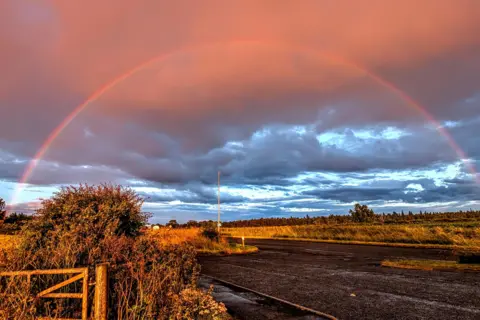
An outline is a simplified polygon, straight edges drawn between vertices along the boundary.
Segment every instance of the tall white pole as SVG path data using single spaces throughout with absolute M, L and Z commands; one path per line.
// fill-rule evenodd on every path
M 220 171 L 218 171 L 218 215 L 217 228 L 219 235 L 220 233 Z

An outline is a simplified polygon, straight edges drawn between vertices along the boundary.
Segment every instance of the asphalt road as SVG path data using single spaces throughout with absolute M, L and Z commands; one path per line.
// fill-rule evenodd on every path
M 241 290 L 235 287 L 233 288 L 202 275 L 198 282 L 198 286 L 207 291 L 212 284 L 214 287 L 212 294 L 216 301 L 224 303 L 228 310 L 235 320 L 328 320 L 328 318 L 318 316 L 311 313 L 302 311 L 264 297 L 249 291 Z
M 450 251 L 440 250 L 333 244 L 278 240 L 259 240 L 247 239 L 247 244 L 258 246 L 261 251 L 255 254 L 220 257 L 199 257 L 203 273 L 295 303 L 330 314 L 341 319 L 480 319 L 480 273 L 466 272 L 406 270 L 381 267 L 380 262 L 384 259 L 398 258 L 435 259 L 455 259 Z

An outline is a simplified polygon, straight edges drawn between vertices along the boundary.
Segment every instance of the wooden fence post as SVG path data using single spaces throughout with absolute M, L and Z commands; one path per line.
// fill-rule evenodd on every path
M 96 281 L 95 289 L 94 318 L 96 320 L 107 320 L 108 306 L 108 263 L 104 263 L 96 266 L 96 276 L 95 283 Z
M 82 299 L 82 320 L 87 320 L 88 318 L 88 268 L 86 268 L 83 273 L 83 280 Z

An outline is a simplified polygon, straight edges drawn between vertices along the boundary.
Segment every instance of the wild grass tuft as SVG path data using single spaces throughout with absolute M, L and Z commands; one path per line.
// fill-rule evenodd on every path
M 412 269 L 429 271 L 436 270 L 444 270 L 475 271 L 480 271 L 480 265 L 476 264 L 461 264 L 456 261 L 432 260 L 384 260 L 381 264 L 382 266 L 387 267 L 406 269 Z

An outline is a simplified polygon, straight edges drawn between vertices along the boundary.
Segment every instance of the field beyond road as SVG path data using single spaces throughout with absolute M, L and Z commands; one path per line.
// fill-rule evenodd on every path
M 451 261 L 455 259 L 451 250 L 402 248 L 336 244 L 309 242 L 248 239 L 247 243 L 259 247 L 260 251 L 252 255 L 199 258 L 202 268 L 202 273 L 329 314 L 343 320 L 354 319 L 480 319 L 480 278 L 478 273 L 471 273 L 451 271 L 428 271 L 388 268 L 380 265 L 383 260 L 412 259 L 426 259 Z
M 247 227 L 231 228 L 223 228 L 223 234 L 227 236 L 238 237 L 298 239 L 306 239 L 332 241 L 349 241 L 367 243 L 404 244 L 410 244 L 443 247 L 462 247 L 474 249 L 480 248 L 480 222 L 470 222 L 468 223 L 406 224 L 392 225 L 357 224 L 343 225 L 312 225 L 290 226 Z
M 199 254 L 245 254 L 258 251 L 258 248 L 251 246 L 245 246 L 245 248 L 238 244 L 230 243 L 222 238 L 218 241 L 210 239 L 202 235 L 200 228 L 176 229 L 162 228 L 164 229 L 149 231 L 146 235 L 147 237 L 151 237 L 157 240 L 164 245 L 177 245 L 187 243 L 193 245 Z M 14 246 L 19 236 L 13 235 L 0 235 L 0 249 L 8 249 Z

